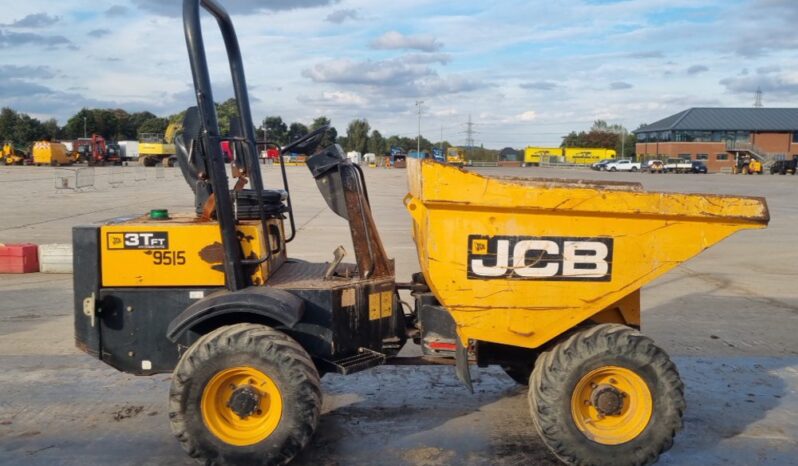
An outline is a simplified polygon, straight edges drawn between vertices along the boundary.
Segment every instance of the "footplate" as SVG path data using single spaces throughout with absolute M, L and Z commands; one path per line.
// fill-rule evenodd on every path
M 346 375 L 384 364 L 386 360 L 386 355 L 366 348 L 359 348 L 357 353 L 334 360 L 320 359 L 320 365 L 327 371 Z

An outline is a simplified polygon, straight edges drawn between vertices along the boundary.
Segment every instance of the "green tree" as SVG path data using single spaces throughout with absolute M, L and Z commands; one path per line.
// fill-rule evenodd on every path
M 366 152 L 368 148 L 368 135 L 370 130 L 370 126 L 366 119 L 355 119 L 350 122 L 347 129 L 347 144 L 346 151 L 356 151 L 361 153 L 361 154 Z
M 216 107 L 220 136 L 225 137 L 230 136 L 231 124 L 230 122 L 232 118 L 238 118 L 238 112 L 236 100 L 235 98 L 229 98 L 229 99 L 220 104 L 216 103 Z M 182 121 L 182 117 L 181 119 L 178 121 Z
M 83 108 L 76 114 L 69 118 L 63 129 L 62 134 L 65 138 L 72 139 L 84 137 L 84 134 L 89 137 L 93 134 L 98 134 L 108 140 L 117 140 L 131 135 L 128 125 L 129 114 L 125 111 L 121 109 L 93 109 Z
M 60 129 L 57 122 L 53 117 L 44 122 L 41 126 L 42 133 L 43 137 L 47 137 L 51 140 L 58 140 L 60 135 Z
M 288 142 L 292 142 L 297 140 L 305 136 L 309 133 L 308 127 L 301 123 L 297 122 L 292 122 L 289 128 L 287 136 Z
M 147 121 L 153 119 L 157 119 L 156 115 L 147 111 L 136 112 L 129 115 L 128 119 L 124 122 L 122 134 L 124 135 L 124 138 L 119 138 L 123 140 L 134 140 L 138 137 L 139 128 Z
M 18 144 L 25 146 L 29 145 L 33 141 L 44 139 L 46 135 L 41 124 L 37 119 L 33 118 L 26 114 L 22 113 L 18 113 L 18 115 L 15 126 L 14 126 L 13 139 Z
M 400 136 L 392 135 L 387 139 L 386 143 L 386 147 L 387 151 L 391 151 L 389 150 L 394 147 L 399 147 L 403 149 L 404 150 L 405 148 L 401 146 L 401 141 L 399 137 Z
M 145 120 L 138 128 L 137 131 L 137 138 L 140 139 L 142 134 L 147 133 L 153 133 L 163 135 L 169 123 L 168 119 L 159 117 L 156 117 Z
M 404 137 L 399 137 L 399 146 L 403 148 L 404 151 L 408 152 L 412 150 L 416 150 L 417 143 L 416 138 Z
M 91 135 L 90 124 L 93 125 L 93 117 L 88 108 L 84 108 L 68 119 L 63 129 L 64 136 L 69 139 L 76 139 L 84 136 L 84 117 L 85 119 L 86 135 Z
M 384 155 L 386 151 L 386 141 L 378 130 L 374 130 L 373 129 L 369 138 L 368 147 L 368 151 L 377 155 Z
M 279 116 L 268 116 L 263 120 L 262 125 L 265 130 L 265 138 L 267 141 L 276 143 L 282 146 L 287 144 L 288 129 L 287 126 Z
M 327 147 L 337 142 L 338 136 L 337 131 L 331 124 L 331 120 L 325 116 L 322 116 L 315 118 L 308 130 L 313 131 L 324 126 L 330 126 L 325 136 L 322 140 L 320 147 Z
M 18 118 L 18 114 L 10 108 L 4 107 L 0 112 L 0 144 L 10 141 L 16 144 L 22 144 L 23 142 L 14 139 L 14 131 Z
M 433 146 L 437 148 L 442 148 L 443 153 L 445 154 L 449 147 L 455 147 L 450 143 L 448 141 L 444 140 L 445 141 L 438 141 L 433 143 Z

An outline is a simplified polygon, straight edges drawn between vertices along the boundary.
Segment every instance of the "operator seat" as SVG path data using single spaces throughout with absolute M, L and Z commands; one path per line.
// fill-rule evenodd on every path
M 212 189 L 208 176 L 208 155 L 202 146 L 200 138 L 200 117 L 198 109 L 195 105 L 187 109 L 184 119 L 182 132 L 175 136 L 176 158 L 184 178 L 195 194 L 195 212 L 201 216 L 212 193 Z M 257 195 L 253 189 L 231 189 L 229 193 L 233 201 L 236 220 L 259 219 Z M 263 209 L 266 218 L 280 218 L 287 210 L 286 202 L 287 194 L 285 190 L 272 190 L 262 189 Z M 240 137 L 240 126 L 235 122 L 231 121 L 231 136 Z M 231 140 L 234 151 L 240 152 L 240 142 Z M 243 158 L 236 154 L 233 159 L 235 163 L 243 164 Z M 215 216 L 215 212 L 211 212 L 211 217 Z

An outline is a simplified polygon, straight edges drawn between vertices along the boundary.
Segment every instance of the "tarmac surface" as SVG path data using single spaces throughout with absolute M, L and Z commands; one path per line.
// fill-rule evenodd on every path
M 683 431 L 677 435 L 674 448 L 660 458 L 662 465 L 794 465 L 798 451 L 798 252 L 795 239 L 798 229 L 797 176 L 672 175 L 625 174 L 538 168 L 485 168 L 478 171 L 491 175 L 555 177 L 639 181 L 649 190 L 751 195 L 767 198 L 772 220 L 768 229 L 739 232 L 642 289 L 643 330 L 673 357 L 685 382 L 688 407 Z M 170 376 L 133 377 L 116 371 L 74 349 L 72 329 L 72 275 L 63 274 L 0 275 L 0 464 L 160 465 L 193 464 L 170 434 L 166 405 Z M 472 369 L 476 387 L 473 395 L 459 384 L 451 367 L 387 366 L 344 377 L 327 374 L 322 382 L 325 395 L 322 420 L 311 444 L 293 463 L 300 465 L 475 465 L 558 464 L 536 435 L 529 416 L 525 389 L 512 382 L 499 368 Z M 54 188 L 75 174 L 69 169 L 0 166 L 0 242 L 70 243 L 71 227 L 158 208 L 190 211 L 193 196 L 175 169 L 131 167 L 96 167 L 93 186 L 75 191 Z M 327 262 L 339 243 L 352 252 L 347 225 L 326 207 L 305 167 L 288 167 L 299 232 L 287 249 L 292 257 Z M 404 170 L 365 169 L 374 216 L 390 257 L 396 258 L 398 280 L 407 280 L 419 267 L 410 232 L 410 219 L 401 203 L 406 190 Z M 279 186 L 278 168 L 264 168 L 265 182 Z

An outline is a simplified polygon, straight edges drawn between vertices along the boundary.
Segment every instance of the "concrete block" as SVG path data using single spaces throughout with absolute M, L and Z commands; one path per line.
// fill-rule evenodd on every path
M 72 273 L 73 269 L 73 252 L 72 245 L 68 243 L 57 243 L 53 244 L 41 244 L 38 249 L 39 269 L 41 273 Z

